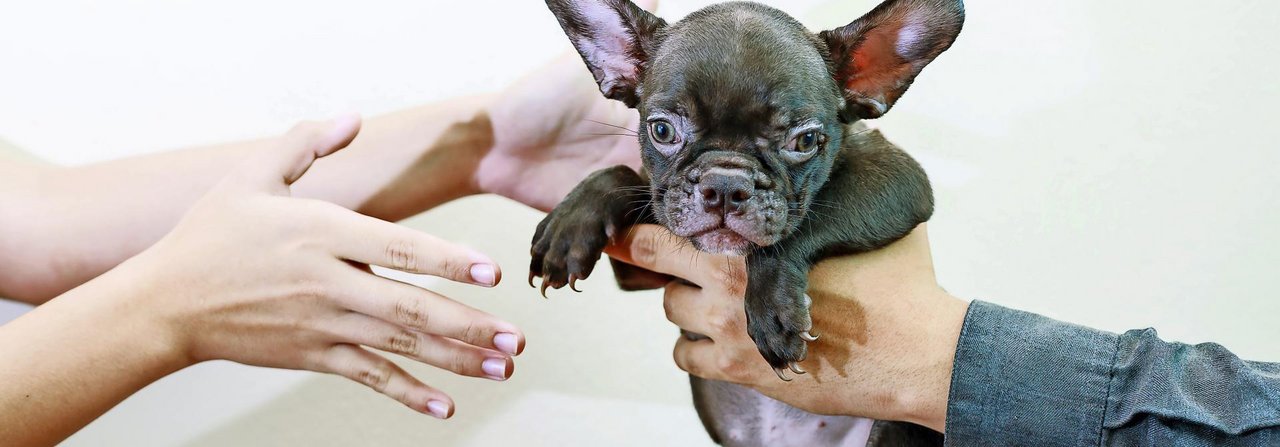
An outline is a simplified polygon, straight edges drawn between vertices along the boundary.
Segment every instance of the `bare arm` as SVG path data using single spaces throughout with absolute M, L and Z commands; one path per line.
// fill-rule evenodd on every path
M 368 266 L 374 265 L 482 286 L 494 286 L 502 275 L 491 259 L 472 250 L 324 202 L 291 197 L 290 185 L 306 171 L 316 157 L 324 157 L 350 142 L 360 124 L 355 119 L 333 123 L 307 123 L 282 138 L 279 147 L 266 148 L 240 165 L 196 202 L 171 232 L 141 254 L 0 328 L 0 437 L 6 445 L 54 445 L 131 394 L 163 376 L 200 361 L 223 359 L 256 366 L 310 370 L 344 376 L 379 391 L 419 412 L 444 419 L 452 415 L 454 406 L 450 396 L 421 382 L 370 349 L 388 352 L 464 375 L 502 381 L 510 377 L 524 338 L 515 326 L 430 291 L 370 274 Z
M 277 137 L 258 140 L 155 154 L 77 167 L 60 167 L 0 160 L 0 273 L 0 295 L 38 304 L 93 278 L 146 248 L 170 230 L 191 204 L 245 157 L 277 143 Z M 295 186 L 297 196 L 321 199 L 386 220 L 400 220 L 450 200 L 478 192 L 473 176 L 479 161 L 493 145 L 493 132 L 487 113 L 490 97 L 474 97 L 427 105 L 368 120 L 358 139 L 345 151 L 317 163 L 312 172 Z

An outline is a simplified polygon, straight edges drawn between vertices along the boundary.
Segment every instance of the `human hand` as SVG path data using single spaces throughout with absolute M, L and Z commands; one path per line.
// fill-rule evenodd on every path
M 463 375 L 504 380 L 513 372 L 513 357 L 522 350 L 524 338 L 516 326 L 422 288 L 373 275 L 371 265 L 489 287 L 501 280 L 497 265 L 483 254 L 391 223 L 364 216 L 329 203 L 290 197 L 290 185 L 301 177 L 315 160 L 345 147 L 358 133 L 361 121 L 355 116 L 326 123 L 303 123 L 278 140 L 274 147 L 249 159 L 192 207 L 175 229 L 154 246 L 123 265 L 137 282 L 148 285 L 135 308 L 153 312 L 166 323 L 189 364 L 218 359 L 265 367 L 308 370 L 340 375 L 368 386 L 420 412 L 443 418 L 451 417 L 454 407 L 451 397 L 424 384 L 368 348 L 394 353 Z
M 640 166 L 640 150 L 636 133 L 639 121 L 638 113 L 619 102 L 606 99 L 577 54 L 567 53 L 545 67 L 532 73 L 496 97 L 490 108 L 494 137 L 494 146 L 481 162 L 475 174 L 475 182 L 482 192 L 501 195 L 548 212 L 582 180 L 591 173 L 607 167 L 626 165 L 638 170 Z M 652 12 L 657 6 L 657 0 L 638 0 L 637 5 Z
M 646 269 L 681 277 L 689 283 L 673 282 L 665 288 L 664 305 L 668 319 L 684 330 L 705 335 L 710 339 L 694 341 L 679 337 L 673 353 L 677 366 L 695 376 L 745 385 L 798 408 L 815 413 L 847 415 L 913 422 L 940 431 L 945 427 L 945 415 L 953 358 L 968 303 L 947 294 L 936 284 L 924 225 L 903 239 L 878 251 L 826 260 L 811 270 L 809 294 L 813 299 L 811 311 L 818 340 L 809 344 L 810 354 L 802 366 L 809 373 L 789 382 L 780 381 L 747 335 L 743 298 L 747 281 L 744 258 L 700 253 L 685 241 L 656 226 L 636 226 L 624 240 L 606 250 L 611 256 Z

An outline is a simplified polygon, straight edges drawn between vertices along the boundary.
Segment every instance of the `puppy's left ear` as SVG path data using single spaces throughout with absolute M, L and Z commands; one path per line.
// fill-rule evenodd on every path
M 628 0 L 545 0 L 548 6 L 596 79 L 602 92 L 606 97 L 620 101 L 631 107 L 635 107 L 639 100 L 638 89 L 640 80 L 656 47 L 655 34 L 667 25 L 665 21 L 647 12 Z
M 819 36 L 828 46 L 833 74 L 847 101 L 842 117 L 846 121 L 878 118 L 888 111 L 912 83 L 921 70 L 952 44 L 960 32 L 964 21 L 964 9 L 962 0 L 887 0 L 867 14 L 844 27 L 822 32 Z

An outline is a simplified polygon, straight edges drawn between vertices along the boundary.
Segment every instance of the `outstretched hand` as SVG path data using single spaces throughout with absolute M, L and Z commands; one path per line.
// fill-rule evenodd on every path
M 481 162 L 474 181 L 483 192 L 501 195 L 547 212 L 592 171 L 618 165 L 626 165 L 638 170 L 640 165 L 640 151 L 636 132 L 639 121 L 638 113 L 621 103 L 604 97 L 577 53 L 568 53 L 526 77 L 499 95 L 490 109 L 494 132 L 494 146 Z M 657 0 L 639 0 L 636 5 L 651 11 L 657 7 Z
M 353 116 L 328 123 L 302 123 L 278 141 L 275 147 L 248 160 L 193 206 L 175 229 L 154 246 L 122 267 L 148 287 L 138 307 L 157 313 L 167 323 L 188 363 L 224 359 L 251 365 L 332 373 L 357 381 L 420 412 L 447 419 L 454 411 L 451 397 L 426 385 L 371 349 L 397 354 L 464 375 L 504 380 L 513 372 L 513 357 L 523 348 L 523 336 L 515 326 L 428 290 L 371 274 L 370 265 L 490 287 L 502 277 L 496 264 L 485 255 L 438 238 L 354 212 L 326 202 L 291 197 L 290 185 L 303 176 L 314 161 L 346 147 L 359 131 L 360 119 Z

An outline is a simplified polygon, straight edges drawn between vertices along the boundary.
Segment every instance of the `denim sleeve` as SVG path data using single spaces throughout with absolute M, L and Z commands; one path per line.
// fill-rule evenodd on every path
M 1161 341 L 1152 329 L 1129 331 L 1121 336 L 983 302 L 977 300 L 970 305 L 958 343 L 947 412 L 946 445 L 957 446 L 1280 446 L 1280 365 L 1243 361 L 1217 344 L 1190 345 Z

